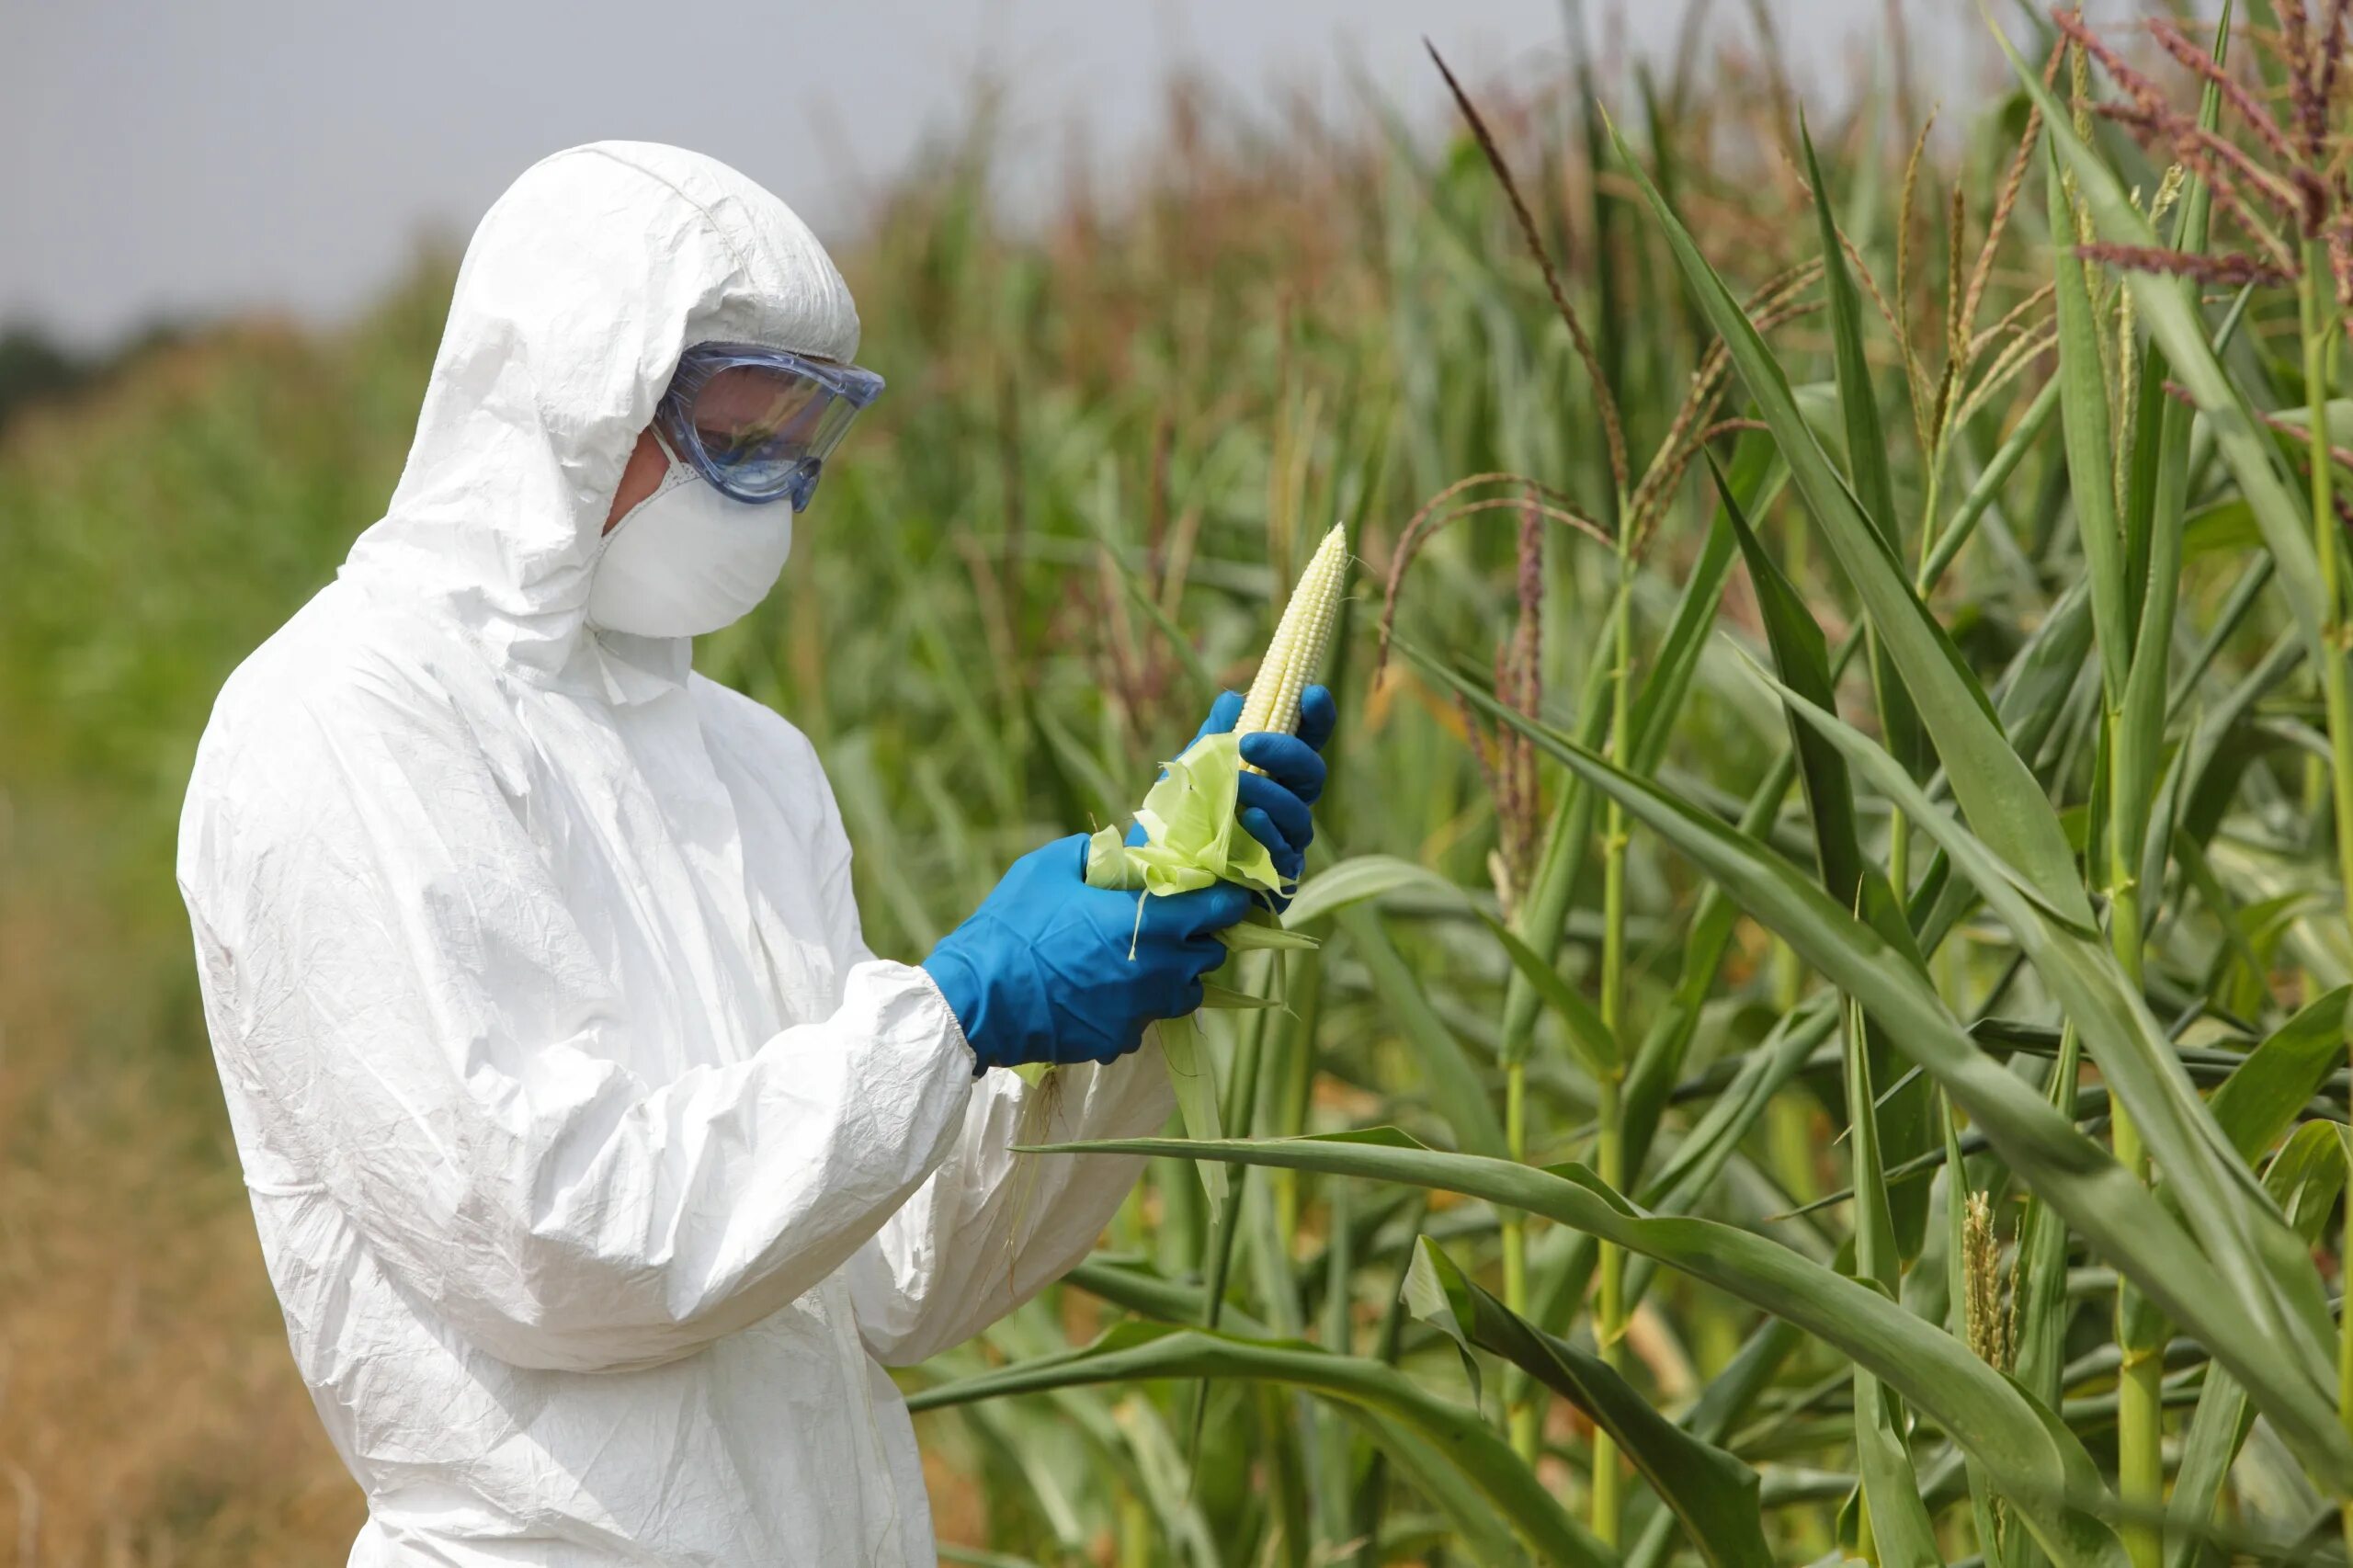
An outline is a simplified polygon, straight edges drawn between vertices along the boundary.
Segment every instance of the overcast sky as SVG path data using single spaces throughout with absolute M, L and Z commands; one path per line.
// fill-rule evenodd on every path
M 1437 93 L 1418 40 L 1427 31 L 1459 66 L 1532 77 L 1565 57 L 1562 0 L 840 0 L 664 7 L 610 0 L 508 4 L 494 0 L 0 0 L 0 323 L 30 321 L 87 347 L 160 317 L 268 307 L 329 321 L 370 299 L 404 267 L 427 232 L 460 237 L 515 174 L 548 151 L 604 136 L 674 141 L 731 162 L 799 207 L 831 239 L 856 225 L 859 193 L 903 165 L 924 134 L 961 123 L 979 69 L 1011 82 L 1014 179 L 1051 180 L 1077 124 L 1106 160 L 1153 130 L 1162 107 L 1156 85 L 1179 64 L 1205 72 L 1248 103 L 1304 83 L 1340 106 L 1348 60 L 1404 102 L 1427 111 Z M 1836 76 L 1880 26 L 1886 0 L 1768 0 L 1781 33 Z M 1961 41 L 1976 24 L 1969 0 L 1905 0 L 1907 11 L 1954 40 L 1929 62 L 1983 59 Z M 1634 43 L 1656 54 L 1673 40 L 1683 0 L 1624 0 Z M 1717 0 L 1724 27 L 1738 26 L 1746 0 Z M 1611 0 L 1588 0 L 1597 31 Z

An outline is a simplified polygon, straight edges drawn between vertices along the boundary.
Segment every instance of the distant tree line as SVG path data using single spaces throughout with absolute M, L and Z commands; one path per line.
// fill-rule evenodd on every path
M 106 350 L 84 354 L 67 348 L 38 326 L 17 324 L 0 327 L 0 430 L 5 430 L 17 412 L 37 403 L 66 396 L 105 377 L 133 358 L 182 335 L 178 326 L 156 324 Z

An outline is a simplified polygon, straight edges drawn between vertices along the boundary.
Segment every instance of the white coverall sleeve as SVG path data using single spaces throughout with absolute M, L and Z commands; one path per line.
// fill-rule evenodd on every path
M 861 1336 L 870 1353 L 886 1366 L 914 1365 L 975 1335 L 1019 1306 L 1083 1259 L 1135 1183 L 1145 1163 L 1133 1155 L 1013 1155 L 1014 1144 L 1147 1136 L 1163 1129 L 1175 1105 L 1162 1052 L 1149 1040 L 1142 1050 L 1111 1063 L 1065 1066 L 1054 1073 L 1056 1104 L 1041 1125 L 1024 1128 L 1024 1109 L 1044 1089 L 1008 1071 L 988 1071 L 973 1088 L 949 1154 L 911 1199 L 856 1254 L 847 1270 Z M 849 847 L 835 812 L 828 812 L 836 861 L 834 926 L 852 933 L 852 960 L 868 960 L 850 889 Z
M 290 702 L 262 746 L 235 748 L 183 828 L 182 880 L 214 998 L 216 1047 L 263 1116 L 267 1143 L 326 1191 L 387 1274 L 480 1348 L 518 1366 L 580 1370 L 619 1369 L 670 1360 L 775 1312 L 837 1270 L 957 1145 L 973 1062 L 949 1009 L 921 971 L 877 960 L 852 971 L 831 1017 L 779 1032 L 740 1060 L 649 1083 L 617 1063 L 608 1033 L 633 1027 L 492 767 L 436 694 L 364 673 L 350 689 Z
M 870 1354 L 886 1365 L 914 1365 L 981 1332 L 1083 1260 L 1141 1174 L 1144 1161 L 1125 1155 L 1013 1155 L 1012 1144 L 1146 1136 L 1161 1130 L 1174 1104 L 1161 1052 L 1149 1045 L 1113 1063 L 1060 1068 L 1059 1101 L 1042 1131 L 1024 1133 L 1022 1108 L 1041 1089 L 1009 1072 L 990 1072 L 972 1096 L 951 1153 L 912 1199 L 852 1259 L 848 1271 L 861 1335 Z

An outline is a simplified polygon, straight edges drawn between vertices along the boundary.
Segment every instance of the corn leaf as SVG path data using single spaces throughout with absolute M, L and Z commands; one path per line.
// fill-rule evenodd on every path
M 1412 1048 L 1424 1074 L 1433 1108 L 1445 1119 L 1461 1148 L 1477 1153 L 1501 1154 L 1506 1147 L 1503 1130 L 1483 1082 L 1459 1041 L 1430 1004 L 1426 994 L 1390 939 L 1377 912 L 1359 903 L 1340 911 L 1337 920 L 1387 1007 L 1389 1018 Z
M 1687 574 L 1674 618 L 1655 650 L 1646 658 L 1651 671 L 1631 710 L 1631 756 L 1640 773 L 1654 772 L 1711 638 L 1735 549 L 1727 501 L 1751 514 L 1762 515 L 1787 484 L 1788 470 L 1770 437 L 1756 432 L 1743 432 L 1726 471 L 1719 506 L 1697 560 Z
M 1748 1411 L 1784 1362 L 1802 1342 L 1801 1331 L 1779 1318 L 1768 1317 L 1755 1329 L 1723 1369 L 1711 1379 L 1678 1424 L 1699 1441 L 1720 1444 Z M 1663 1510 L 1655 1515 L 1626 1554 L 1624 1568 L 1657 1568 L 1671 1545 L 1677 1518 L 1671 1511 Z
M 1811 818 L 1823 883 L 1829 894 L 1850 908 L 1859 905 L 1866 869 L 1859 842 L 1854 797 L 1844 760 L 1834 746 L 1791 716 L 1788 722 L 1801 785 Z M 1756 593 L 1773 657 L 1783 679 L 1818 702 L 1833 702 L 1826 641 L 1802 599 L 1761 545 L 1718 476 L 1719 490 Z
M 1088 1346 L 1066 1354 L 1039 1358 L 916 1392 L 907 1402 L 913 1412 L 947 1408 L 1012 1395 L 1150 1379 L 1218 1379 L 1266 1381 L 1294 1386 L 1406 1426 L 1448 1460 L 1540 1555 L 1570 1568 L 1614 1568 L 1616 1556 L 1571 1517 L 1488 1424 L 1472 1412 L 1430 1394 L 1388 1366 L 1367 1358 L 1337 1355 L 1303 1341 L 1251 1341 L 1235 1335 L 1132 1322 L 1114 1327 Z M 1215 1147 L 1248 1149 L 1255 1144 L 1230 1142 Z M 1171 1142 L 1169 1150 L 1190 1150 L 1189 1143 Z
M 1139 1316 L 1187 1326 L 1199 1323 L 1204 1314 L 1205 1295 L 1199 1284 L 1168 1277 L 1141 1260 L 1099 1252 L 1074 1266 L 1063 1280 Z M 1221 1320 L 1228 1330 L 1248 1337 L 1269 1337 L 1271 1331 L 1250 1314 L 1228 1304 Z
M 2194 1568 L 2203 1555 L 2204 1528 L 2211 1524 L 2223 1483 L 2253 1423 L 2254 1409 L 2243 1386 L 2220 1368 L 2211 1368 L 2183 1438 L 2169 1512 L 2184 1531 L 2170 1543 L 2166 1568 Z M 2266 1171 L 2265 1184 L 2302 1234 L 2315 1246 L 2347 1179 L 2347 1161 L 2342 1125 L 2314 1121 L 2302 1127 L 2286 1143 Z
M 1876 869 L 1867 864 L 1860 844 L 1853 792 L 1844 759 L 1830 744 L 1792 715 L 1787 720 L 1812 820 L 1824 889 L 1844 906 L 1862 912 L 1881 935 L 1925 973 L 1909 926 L 1896 914 L 1892 895 Z M 1914 1185 L 1893 1199 L 1880 1180 L 1881 1144 L 1889 1160 L 1907 1160 L 1926 1151 L 1932 1137 L 1927 1084 L 1901 1085 L 1883 1107 L 1868 1092 L 1848 1109 L 1870 1119 L 1870 1200 L 1858 1209 L 1858 1221 L 1886 1225 L 1885 1270 L 1865 1270 L 1892 1290 L 1896 1279 L 1896 1256 L 1918 1254 L 1927 1221 L 1927 1189 Z M 1750 574 L 1776 665 L 1784 680 L 1819 705 L 1836 705 L 1825 640 L 1802 597 L 1763 548 L 1718 472 L 1720 494 Z M 1890 1048 L 1868 1021 L 1858 1017 L 1850 1029 L 1849 1083 L 1859 1074 L 1865 1085 L 1889 1072 Z
M 2124 558 L 2114 489 L 2115 460 L 2111 437 L 2112 417 L 2101 338 L 2102 325 L 2093 305 L 2084 267 L 2074 247 L 2075 214 L 2053 153 L 2048 184 L 2054 283 L 2063 437 L 2072 502 L 2088 583 L 2105 691 L 2111 706 L 2122 700 L 2134 635 L 2127 604 Z
M 1858 1467 L 1880 1562 L 1888 1568 L 1941 1568 L 1941 1558 L 1905 1437 L 1904 1411 L 1872 1370 L 1858 1362 L 1852 1373 Z M 1847 1124 L 1855 1191 L 1853 1247 L 1857 1276 L 1864 1284 L 1893 1299 L 1900 1279 L 1896 1241 L 1879 1139 L 1863 1008 L 1850 1002 L 1846 1007 L 1845 1054 Z
M 2214 1119 L 2244 1158 L 2254 1160 L 2289 1130 L 2336 1064 L 2343 1059 L 2347 998 L 2353 996 L 2353 986 L 2339 986 L 2312 1002 L 2257 1045 L 2208 1099 Z
M 1644 1255 L 1790 1322 L 1871 1369 L 1962 1447 L 1978 1455 L 2056 1563 L 2120 1565 L 2121 1549 L 2107 1526 L 2074 1500 L 2099 1498 L 2102 1484 L 2081 1446 L 2052 1415 L 1940 1330 L 1913 1315 L 1882 1294 L 1756 1233 L 1710 1221 L 1644 1215 L 1579 1165 L 1540 1169 L 1506 1160 L 1428 1150 L 1392 1128 L 1370 1131 L 1197 1146 L 1182 1141 L 1142 1138 L 1054 1146 L 1057 1151 L 1171 1154 L 1398 1182 L 1452 1191 L 1538 1214 Z
M 1404 1295 L 1415 1317 L 1441 1330 L 1468 1354 L 1472 1346 L 1504 1358 L 1568 1400 L 1612 1437 L 1671 1511 L 1681 1520 L 1703 1560 L 1721 1568 L 1768 1568 L 1774 1561 L 1760 1527 L 1757 1476 L 1745 1463 L 1670 1422 L 1607 1363 L 1533 1326 L 1472 1281 L 1427 1236 L 1418 1238 Z
M 1801 116 L 1801 140 L 1817 223 L 1834 354 L 1834 369 L 1852 493 L 1862 512 L 1893 553 L 1902 554 L 1903 537 L 1872 376 L 1863 346 L 1861 306 L 1832 210 L 1828 189 L 1806 124 Z M 1872 637 L 1869 651 L 1873 687 L 1890 748 L 1916 770 L 1925 765 L 1927 750 L 1918 713 L 1887 653 Z
M 1394 856 L 1370 854 L 1349 857 L 1303 880 L 1285 913 L 1285 925 L 1294 929 L 1305 927 L 1354 903 L 1382 899 L 1394 892 L 1410 890 L 1453 903 L 1462 899 L 1461 887 L 1430 869 Z
M 1613 1074 L 1619 1070 L 1621 1055 L 1619 1044 L 1596 1007 L 1576 993 L 1546 960 L 1495 916 L 1474 906 L 1472 911 L 1504 949 L 1516 974 L 1526 980 L 1540 997 L 1561 1016 L 1567 1028 L 1569 1041 L 1588 1072 L 1596 1075 Z

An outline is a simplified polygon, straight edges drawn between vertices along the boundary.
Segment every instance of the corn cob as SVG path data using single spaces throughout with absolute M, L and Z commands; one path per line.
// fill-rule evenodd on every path
M 1344 524 L 1336 524 L 1322 542 L 1294 588 L 1248 693 L 1236 729 L 1237 735 L 1259 732 L 1295 733 L 1301 719 L 1300 703 L 1306 685 L 1314 678 L 1335 628 L 1348 562 Z
M 1267 892 L 1288 892 L 1263 846 L 1237 827 L 1235 779 L 1240 735 L 1256 732 L 1296 733 L 1300 721 L 1300 699 L 1332 639 L 1348 562 L 1344 527 L 1335 525 L 1292 590 L 1233 732 L 1201 736 L 1168 767 L 1136 815 L 1148 833 L 1144 845 L 1130 846 L 1117 824 L 1097 830 L 1087 850 L 1086 880 L 1092 887 L 1137 892 L 1140 930 L 1143 897 L 1204 887 L 1222 878 Z M 1214 1068 L 1188 1017 L 1156 1024 L 1187 1134 L 1196 1140 L 1216 1140 L 1221 1124 Z M 1284 928 L 1270 912 L 1261 910 L 1219 934 L 1235 950 L 1313 949 L 1314 938 Z M 1224 1165 L 1211 1162 L 1198 1167 L 1214 1215 L 1221 1212 L 1228 1186 Z M 1268 1000 L 1204 984 L 1207 1006 L 1268 1006 Z

